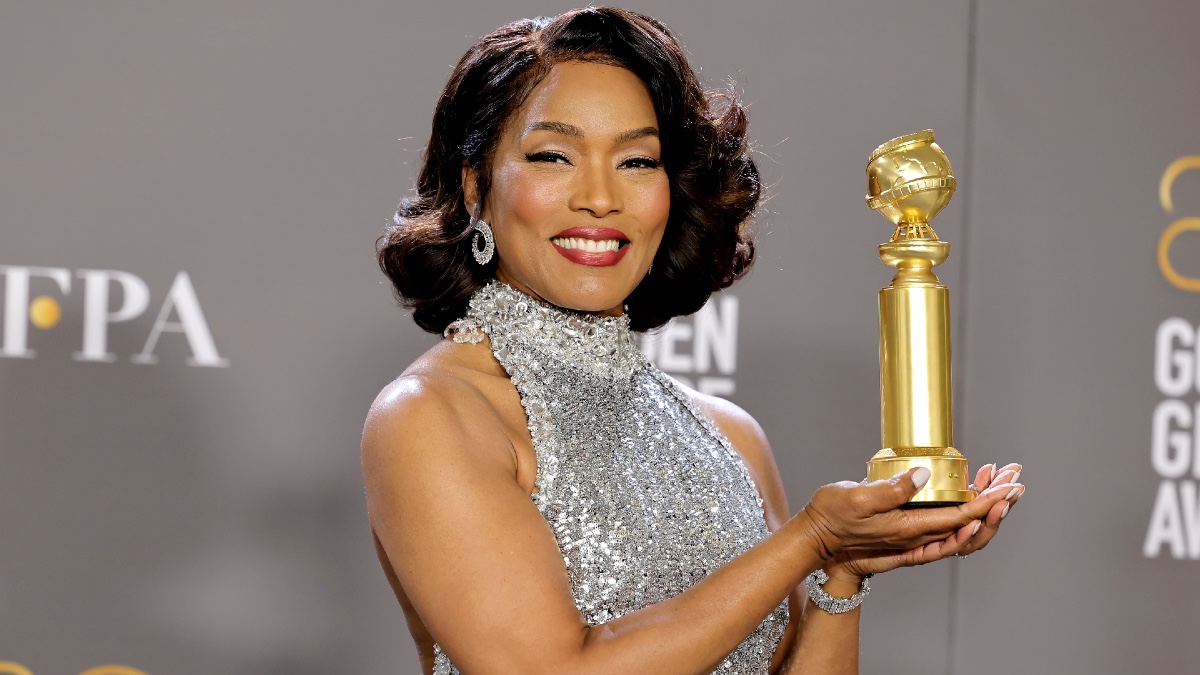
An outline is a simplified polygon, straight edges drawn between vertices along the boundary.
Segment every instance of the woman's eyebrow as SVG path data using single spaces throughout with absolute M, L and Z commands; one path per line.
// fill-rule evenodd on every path
M 579 127 L 561 122 L 547 121 L 539 121 L 531 124 L 526 128 L 524 133 L 528 134 L 534 131 L 544 130 L 569 136 L 581 138 L 584 136 L 583 132 Z
M 538 121 L 527 126 L 524 133 L 528 134 L 536 131 L 547 131 L 577 138 L 584 138 L 584 133 L 579 127 L 565 123 L 552 121 Z M 641 128 L 628 130 L 618 134 L 615 140 L 619 144 L 649 136 L 659 137 L 658 129 L 652 126 L 647 126 Z
M 630 130 L 623 132 L 617 136 L 616 141 L 619 144 L 650 136 L 658 137 L 659 133 L 657 128 L 650 126 Z

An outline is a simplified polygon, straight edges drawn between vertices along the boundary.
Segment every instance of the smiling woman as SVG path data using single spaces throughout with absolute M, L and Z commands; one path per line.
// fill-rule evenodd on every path
M 769 447 L 757 422 L 733 404 L 683 388 L 644 359 L 633 334 L 693 311 L 748 270 L 754 252 L 745 224 L 761 198 L 757 170 L 746 146 L 746 113 L 734 94 L 706 95 L 667 27 L 643 14 L 590 7 L 550 19 L 514 22 L 485 36 L 461 59 L 439 101 L 416 196 L 404 202 L 379 245 L 379 263 L 419 325 L 446 336 L 378 395 L 363 432 L 363 467 L 376 552 L 406 616 L 426 673 L 678 673 L 857 672 L 858 609 L 872 574 L 985 547 L 1020 491 L 1017 466 L 979 470 L 975 499 L 964 506 L 912 511 L 899 509 L 929 479 L 924 467 L 870 484 L 840 483 L 824 487 L 792 518 Z
M 479 40 L 459 62 L 435 110 L 432 134 L 414 198 L 401 203 L 394 224 L 380 241 L 379 263 L 419 325 L 436 333 L 464 314 L 469 296 L 493 277 L 504 278 L 505 248 L 527 241 L 508 226 L 534 218 L 538 227 L 561 223 L 540 242 L 551 252 L 549 238 L 573 227 L 595 227 L 606 199 L 630 199 L 621 218 L 644 232 L 642 242 L 618 241 L 622 256 L 617 274 L 626 276 L 629 288 L 605 310 L 623 303 L 634 330 L 646 330 L 699 309 L 711 294 L 745 275 L 753 260 L 753 244 L 745 225 L 760 201 L 759 175 L 746 146 L 746 112 L 733 92 L 705 92 L 668 29 L 650 17 L 615 9 L 593 8 L 550 19 L 523 20 L 501 27 Z M 472 261 L 469 246 L 476 217 L 497 229 L 498 259 L 482 267 Z M 602 200 L 590 207 L 572 201 L 568 224 L 558 215 L 528 211 L 563 198 L 572 184 L 585 187 L 572 198 Z M 577 232 L 561 235 L 579 240 L 620 235 Z M 586 250 L 587 244 L 567 244 L 565 250 Z M 517 193 L 496 183 L 530 188 Z M 541 274 L 553 272 L 544 260 Z
M 572 61 L 556 64 L 534 88 L 499 137 L 491 163 L 490 198 L 480 205 L 476 170 L 467 167 L 462 170 L 466 208 L 494 226 L 498 256 L 494 277 L 530 295 L 555 305 L 609 315 L 621 315 L 625 300 L 648 272 L 667 226 L 671 207 L 670 182 L 663 161 L 655 109 L 645 84 L 628 69 L 601 63 Z

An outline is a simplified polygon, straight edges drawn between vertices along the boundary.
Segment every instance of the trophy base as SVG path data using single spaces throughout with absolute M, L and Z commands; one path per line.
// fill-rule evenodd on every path
M 974 498 L 975 493 L 969 489 L 969 473 L 967 459 L 953 447 L 938 448 L 922 447 L 918 448 L 886 448 L 879 451 L 867 464 L 869 481 L 886 479 L 904 471 L 920 466 L 928 468 L 931 472 L 930 481 L 904 507 L 909 508 L 929 508 L 967 503 Z

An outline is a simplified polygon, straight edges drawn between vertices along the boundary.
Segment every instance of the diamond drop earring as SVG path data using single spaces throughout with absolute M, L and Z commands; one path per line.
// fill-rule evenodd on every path
M 472 238 L 472 253 L 477 263 L 482 266 L 487 265 L 493 257 L 494 253 L 494 237 L 493 232 L 489 224 L 481 219 L 473 219 L 473 227 L 475 232 Z

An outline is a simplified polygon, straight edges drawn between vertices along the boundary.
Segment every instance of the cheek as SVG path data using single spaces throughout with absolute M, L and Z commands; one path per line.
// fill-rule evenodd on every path
M 500 213 L 493 214 L 493 218 L 505 224 L 511 221 L 513 225 L 537 227 L 560 207 L 562 189 L 552 180 L 547 180 L 546 176 L 536 176 L 528 171 L 522 171 L 516 167 L 509 166 L 499 171 L 493 193 L 503 198 L 498 204 Z
M 661 234 L 664 230 L 669 217 L 671 204 L 669 180 L 665 176 L 645 191 L 639 205 L 640 219 L 645 225 L 657 234 Z

